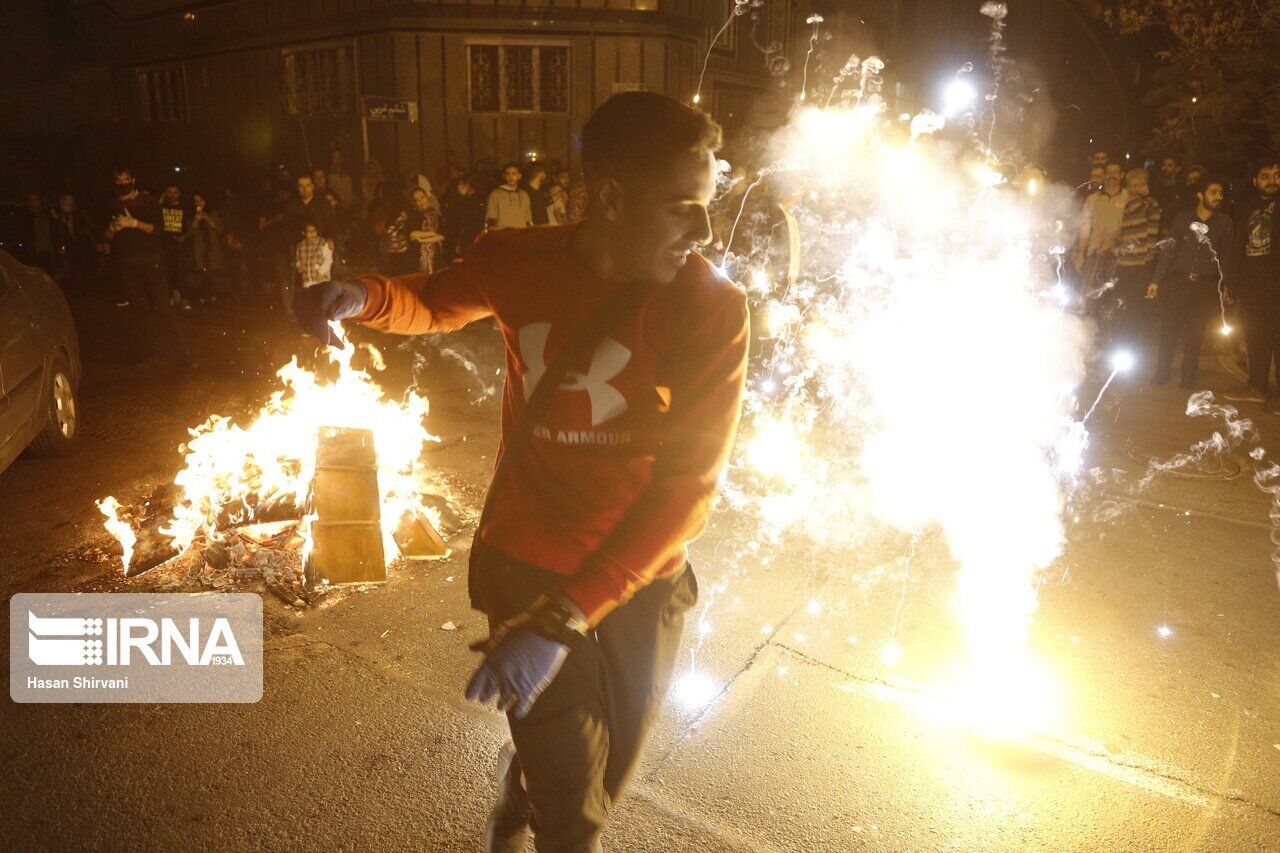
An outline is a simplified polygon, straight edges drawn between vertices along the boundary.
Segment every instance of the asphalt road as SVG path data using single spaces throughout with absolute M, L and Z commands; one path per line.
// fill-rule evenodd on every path
M 1268 498 L 1249 481 L 1248 445 L 1196 476 L 1162 476 L 1141 492 L 1132 488 L 1153 456 L 1166 458 L 1208 435 L 1213 425 L 1184 415 L 1186 393 L 1122 380 L 1095 414 L 1089 465 L 1111 472 L 1074 524 L 1066 553 L 1042 587 L 1032 643 L 1060 691 L 1060 719 L 1051 727 L 1010 742 L 959 726 L 932 684 L 954 657 L 958 637 L 949 617 L 954 568 L 939 537 L 923 537 L 905 578 L 901 540 L 872 541 L 856 552 L 815 554 L 787 542 L 744 575 L 716 559 L 735 541 L 735 518 L 722 514 L 693 550 L 710 631 L 689 630 L 683 666 L 705 675 L 715 698 L 696 708 L 673 696 L 653 737 L 644 769 L 606 836 L 610 850 L 637 851 L 1020 850 L 1280 850 L 1280 594 L 1272 566 Z M 394 568 L 389 583 L 298 611 L 267 595 L 265 696 L 253 705 L 5 705 L 0 726 L 0 833 L 12 849 L 479 849 L 479 830 L 494 791 L 492 772 L 505 727 L 500 716 L 463 703 L 460 692 L 474 662 L 466 647 L 484 628 L 465 600 L 466 528 L 446 561 Z M 116 577 L 93 500 L 111 492 L 126 498 L 173 475 L 184 430 L 212 414 L 252 409 L 272 387 L 271 372 L 296 342 L 277 315 L 184 317 L 200 351 L 201 368 L 185 377 L 140 373 L 101 309 L 87 331 L 86 442 L 73 460 L 21 460 L 0 476 L 0 586 L 13 592 L 143 588 Z M 496 404 L 477 402 L 475 378 L 448 364 L 424 375 L 434 405 L 430 425 L 446 442 L 433 456 L 465 515 L 476 508 L 496 439 Z M 499 354 L 491 333 L 481 329 L 462 341 L 487 374 Z M 899 634 L 904 657 L 892 668 L 880 656 L 903 589 Z M 1263 446 L 1280 451 L 1280 418 L 1255 414 Z M 1207 354 L 1205 386 L 1232 390 L 1236 381 Z

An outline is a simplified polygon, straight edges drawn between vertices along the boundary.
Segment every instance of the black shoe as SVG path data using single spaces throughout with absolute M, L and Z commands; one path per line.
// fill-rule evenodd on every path
M 486 824 L 484 841 L 486 853 L 524 853 L 529 836 L 532 808 L 521 780 L 521 773 L 514 744 L 507 742 L 499 753 L 497 770 L 498 784 L 498 799 Z

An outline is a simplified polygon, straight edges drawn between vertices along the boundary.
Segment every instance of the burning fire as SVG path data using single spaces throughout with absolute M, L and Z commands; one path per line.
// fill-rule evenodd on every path
M 371 430 L 376 446 L 384 552 L 389 563 L 398 552 L 393 535 L 406 513 L 421 512 L 433 525 L 439 522 L 439 512 L 422 504 L 424 471 L 418 463 L 426 443 L 439 440 L 423 428 L 429 400 L 411 388 L 398 400 L 389 399 L 367 370 L 352 366 L 357 352 L 364 351 L 373 370 L 386 367 L 381 354 L 369 344 L 325 350 L 334 375 L 326 380 L 300 366 L 295 357 L 276 373 L 284 386 L 244 426 L 217 414 L 192 430 L 183 451 L 184 466 L 173 479 L 179 494 L 169 519 L 158 531 L 172 544 L 174 557 L 186 551 L 196 540 L 217 541 L 228 526 L 252 522 L 268 511 L 288 507 L 302 517 L 314 471 L 317 437 L 322 427 L 345 427 Z M 105 526 L 121 544 L 123 569 L 128 574 L 138 535 L 122 515 L 120 502 L 109 496 L 98 504 L 107 519 Z M 305 553 L 309 547 L 310 513 L 300 523 Z M 341 327 L 334 323 L 335 334 L 342 335 Z

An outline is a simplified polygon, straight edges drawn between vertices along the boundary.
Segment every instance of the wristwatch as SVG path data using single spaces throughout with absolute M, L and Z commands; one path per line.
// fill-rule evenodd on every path
M 532 627 L 540 635 L 571 648 L 586 638 L 589 628 L 588 623 L 577 615 L 575 609 L 562 599 L 552 598 L 531 613 Z

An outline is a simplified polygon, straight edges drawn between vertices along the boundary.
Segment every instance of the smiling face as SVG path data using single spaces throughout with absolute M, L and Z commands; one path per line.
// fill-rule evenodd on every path
M 1125 187 L 1129 194 L 1140 197 L 1147 197 L 1150 191 L 1147 174 L 1142 170 L 1133 170 L 1125 177 Z
M 1110 193 L 1115 193 L 1120 189 L 1123 178 L 1123 169 L 1119 164 L 1113 163 L 1105 167 L 1103 176 L 1105 189 Z
M 708 208 L 715 191 L 716 161 L 710 150 L 697 153 L 690 152 L 672 159 L 670 167 L 642 181 L 635 181 L 618 187 L 620 197 L 612 216 L 614 233 L 619 236 L 613 252 L 626 279 L 662 284 L 670 282 L 686 262 L 690 253 L 696 246 L 706 244 L 711 238 Z

